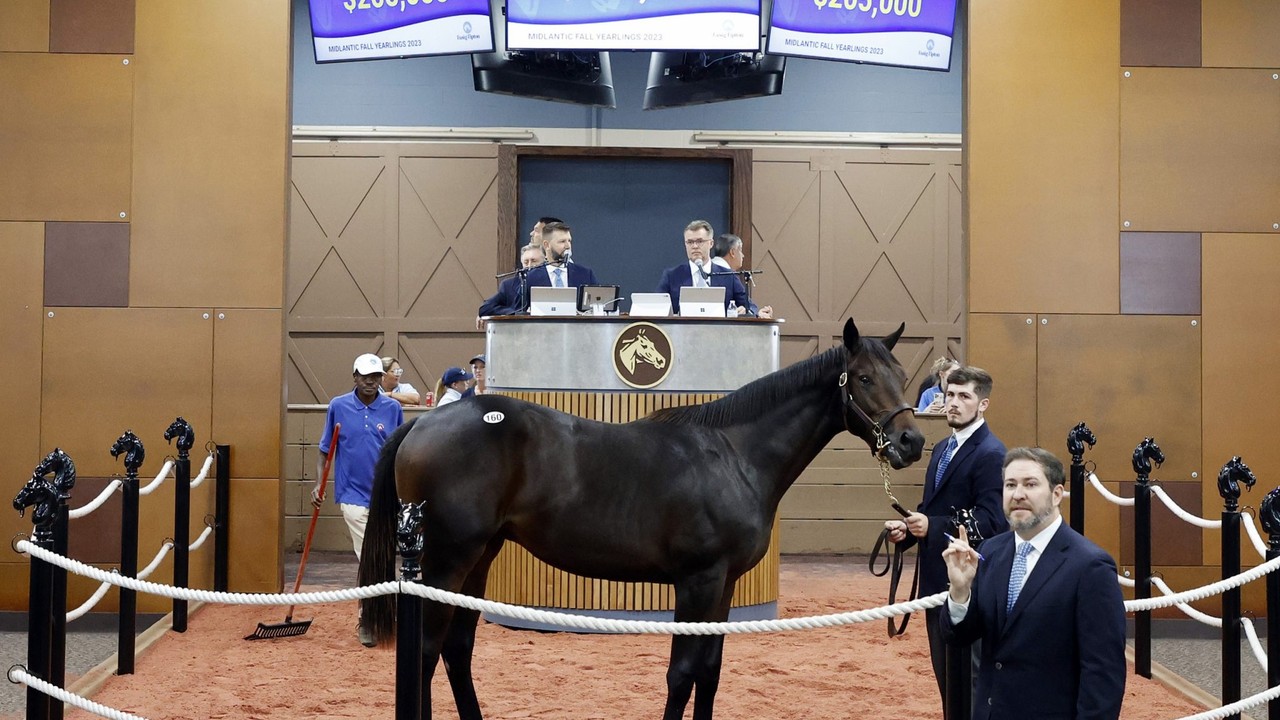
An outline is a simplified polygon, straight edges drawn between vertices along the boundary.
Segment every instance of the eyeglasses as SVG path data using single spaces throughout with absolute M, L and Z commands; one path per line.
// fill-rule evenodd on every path
M 684 241 L 685 246 L 693 247 L 697 246 L 711 242 L 711 239 L 688 239 Z
M 403 368 L 398 368 L 389 372 L 391 375 L 397 377 L 401 377 L 404 372 Z

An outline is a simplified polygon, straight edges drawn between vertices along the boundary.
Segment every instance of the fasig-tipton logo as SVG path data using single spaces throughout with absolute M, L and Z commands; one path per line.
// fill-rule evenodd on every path
M 479 39 L 479 35 L 473 33 L 473 28 L 470 21 L 464 21 L 462 27 L 463 33 L 456 36 L 458 41 L 467 41 Z
M 940 53 L 934 51 L 935 46 L 935 42 L 933 39 L 929 39 L 925 45 L 926 50 L 918 51 L 918 55 L 928 58 L 935 58 L 940 57 Z
M 618 335 L 613 343 L 612 356 L 615 372 L 624 383 L 635 388 L 651 388 L 663 382 L 669 374 L 674 360 L 674 354 L 670 339 L 659 326 L 646 322 L 638 322 L 627 326 Z

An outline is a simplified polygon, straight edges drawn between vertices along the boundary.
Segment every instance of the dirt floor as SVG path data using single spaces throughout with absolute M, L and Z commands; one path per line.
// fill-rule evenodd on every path
M 193 617 L 187 634 L 169 633 L 136 662 L 136 675 L 112 678 L 93 700 L 147 718 L 359 718 L 394 716 L 393 653 L 361 648 L 356 638 L 354 604 L 300 607 L 295 618 L 315 618 L 309 632 L 297 638 L 248 642 L 241 639 L 261 621 L 279 622 L 284 609 L 242 606 L 207 606 Z M 889 641 L 883 621 L 825 630 L 729 637 L 726 641 L 723 674 L 716 703 L 717 717 L 786 720 L 896 716 L 906 718 L 942 717 L 919 614 L 904 637 Z M 670 639 L 664 636 L 583 635 L 510 630 L 481 622 L 474 664 L 478 693 L 486 718 L 653 718 L 661 715 L 665 694 L 665 675 Z M 784 561 L 781 573 L 781 617 L 829 614 L 884 605 L 887 582 L 847 559 Z M 1142 720 L 1178 718 L 1204 710 L 1154 682 L 1129 674 L 1122 719 Z M 433 683 L 433 708 L 437 718 L 457 717 L 442 668 Z M 89 718 L 86 712 L 70 711 L 67 718 Z

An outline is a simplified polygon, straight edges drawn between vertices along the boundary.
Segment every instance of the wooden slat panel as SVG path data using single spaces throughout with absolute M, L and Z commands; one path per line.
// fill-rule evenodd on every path
M 1042 312 L 1113 313 L 1118 311 L 1118 160 L 1120 3 L 1081 3 L 1074 0 L 989 0 L 969 5 L 966 130 L 969 261 L 969 311 L 980 313 Z M 1028 268 L 1053 268 L 1053 272 L 1030 272 Z
M 991 402 L 985 416 L 993 431 L 1009 447 L 1035 445 L 1046 441 L 1038 439 L 1036 410 L 1037 396 L 1036 350 L 1038 318 L 1030 314 L 974 314 L 969 315 L 970 339 L 969 356 L 971 364 L 984 368 L 993 376 L 993 386 Z M 1056 444 L 1043 445 L 1057 452 L 1060 446 Z
M 1210 0 L 1203 3 L 1201 24 L 1202 42 L 1202 64 L 1206 67 L 1229 67 L 1280 68 L 1280 45 L 1275 41 L 1280 35 L 1280 4 L 1269 0 Z
M 1280 90 L 1271 70 L 1239 69 L 1202 69 L 1194 71 L 1137 67 L 1121 83 L 1120 216 L 1130 231 L 1204 232 L 1269 232 L 1280 217 Z
M 788 520 L 809 519 L 831 520 L 879 518 L 883 520 L 895 517 L 882 485 L 797 485 L 790 489 L 784 497 L 779 509 L 780 516 Z M 923 486 L 894 483 L 892 487 L 895 495 L 904 507 L 915 508 L 923 497 Z
M 870 553 L 887 517 L 864 520 L 816 520 L 792 519 L 780 521 L 780 549 L 782 553 L 795 554 Z

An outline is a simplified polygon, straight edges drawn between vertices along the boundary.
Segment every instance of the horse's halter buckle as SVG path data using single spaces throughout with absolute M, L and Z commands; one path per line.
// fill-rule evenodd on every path
M 885 451 L 890 444 L 884 428 L 899 414 L 913 409 L 910 405 L 904 404 L 882 412 L 878 420 L 873 420 L 854 400 L 848 386 L 848 371 L 840 373 L 837 386 L 841 389 L 842 402 L 845 407 L 852 410 L 859 419 L 871 429 L 875 439 L 874 455 L 879 463 L 881 475 L 886 495 L 890 498 L 895 509 L 901 507 L 900 503 L 892 492 L 889 473 L 888 462 L 885 456 Z M 847 432 L 856 435 L 849 422 L 848 413 L 842 413 Z

